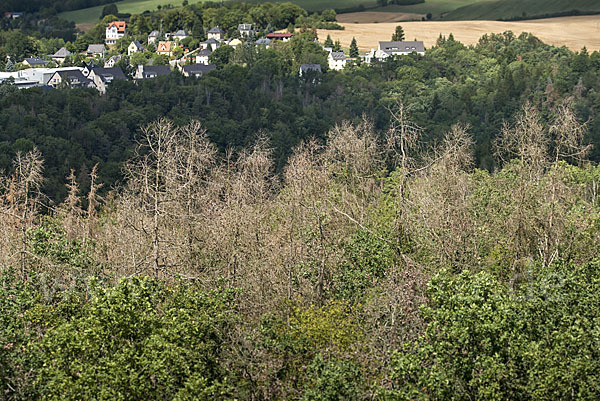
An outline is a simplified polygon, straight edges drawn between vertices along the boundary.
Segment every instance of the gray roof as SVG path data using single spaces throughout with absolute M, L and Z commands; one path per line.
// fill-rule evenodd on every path
M 53 55 L 50 57 L 63 58 L 70 56 L 72 54 L 64 47 L 63 47 L 60 49 Z
M 300 67 L 300 71 L 305 72 L 311 71 L 315 71 L 322 72 L 321 65 L 319 64 L 302 64 Z
M 149 37 L 156 37 L 160 36 L 160 35 L 159 31 L 155 30 L 153 31 L 149 34 Z
M 34 65 L 44 65 L 48 64 L 48 61 L 42 60 L 41 58 L 37 57 L 33 57 L 31 58 L 25 58 L 24 61 L 27 61 L 28 64 L 33 66 Z
M 99 76 L 105 81 L 110 81 L 114 79 L 127 79 L 120 67 L 107 68 L 95 67 L 91 69 L 94 73 L 94 74 Z
M 137 40 L 135 40 L 131 42 L 136 46 L 136 47 L 139 51 L 143 51 L 144 49 L 140 42 Z
M 89 44 L 86 53 L 103 53 L 105 50 L 104 44 Z
M 173 34 L 171 35 L 174 36 L 189 36 L 187 32 L 184 30 L 179 30 Z
M 184 72 L 188 73 L 189 74 L 204 74 L 216 68 L 216 65 L 212 64 L 210 65 L 198 64 L 195 64 L 191 65 L 185 65 L 182 67 Z
M 269 45 L 271 42 L 271 40 L 267 38 L 263 38 L 256 40 L 255 44 L 256 43 L 258 45 Z
M 401 53 L 424 52 L 425 50 L 423 41 L 384 41 L 379 43 L 379 48 L 383 51 L 387 53 Z
M 198 56 L 209 56 L 213 53 L 212 52 L 210 48 L 207 48 L 202 50 L 197 53 Z
M 211 38 L 207 40 L 204 42 L 208 44 L 212 44 L 214 43 L 218 44 L 221 43 L 217 40 L 213 38 Z
M 170 67 L 166 65 L 155 66 L 151 66 L 147 65 L 143 67 L 143 78 L 145 79 L 156 76 L 169 75 L 171 72 Z
M 72 82 L 70 81 L 76 80 L 81 84 L 83 85 L 88 83 L 88 82 L 87 78 L 83 75 L 79 69 L 72 69 L 74 70 L 69 70 L 57 71 L 57 72 L 61 77 L 62 79 L 67 81 L 70 85 Z
M 212 28 L 207 32 L 210 33 L 224 33 L 224 31 L 222 30 L 217 26 Z
M 238 30 L 243 31 L 248 31 L 252 30 L 252 24 L 239 24 L 238 26 Z
M 340 51 L 341 52 L 331 52 L 331 57 L 332 55 L 333 60 L 345 60 L 346 58 L 346 54 L 345 56 L 344 52 Z

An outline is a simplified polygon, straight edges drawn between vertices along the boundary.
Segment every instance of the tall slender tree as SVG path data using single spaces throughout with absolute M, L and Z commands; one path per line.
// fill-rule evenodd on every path
M 357 58 L 359 55 L 359 50 L 357 44 L 356 38 L 354 36 L 353 38 L 350 45 L 350 57 L 355 58 Z
M 402 26 L 398 25 L 395 30 L 394 34 L 392 36 L 392 41 L 403 41 L 405 38 L 405 34 L 403 29 Z

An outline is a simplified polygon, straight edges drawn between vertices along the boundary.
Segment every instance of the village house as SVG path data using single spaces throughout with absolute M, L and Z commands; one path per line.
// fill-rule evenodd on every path
M 172 56 L 175 48 L 175 43 L 172 41 L 159 41 L 156 52 L 158 54 L 166 55 L 168 56 Z
M 177 32 L 170 34 L 170 39 L 172 39 L 176 41 L 180 41 L 190 36 L 189 35 L 185 30 L 178 30 Z
M 185 77 L 194 77 L 198 78 L 217 68 L 214 64 L 209 65 L 201 64 L 194 64 L 192 65 L 185 65 L 181 67 L 182 73 Z
M 93 57 L 97 56 L 103 58 L 104 58 L 105 54 L 105 48 L 104 44 L 89 44 L 87 49 L 85 53 L 87 57 Z
M 92 81 L 97 89 L 101 94 L 105 94 L 107 86 L 115 80 L 119 79 L 126 80 L 127 78 L 119 67 L 107 68 L 95 67 L 91 69 L 91 70 L 87 78 Z
M 78 68 L 72 68 L 74 69 L 62 70 L 56 71 L 51 77 L 48 82 L 48 85 L 55 88 L 62 87 L 92 87 L 93 83 L 86 78 Z
M 270 45 L 271 41 L 270 39 L 266 38 L 263 38 L 259 39 L 254 43 L 258 46 L 263 46 L 268 49 Z
M 329 69 L 334 70 L 342 70 L 345 66 L 347 62 L 347 58 L 343 51 L 336 52 L 332 51 L 330 51 L 328 57 L 328 63 Z
M 64 47 L 60 48 L 55 54 L 51 55 L 52 60 L 60 64 L 62 64 L 65 60 L 67 58 L 71 56 L 71 52 L 70 52 Z
M 374 60 L 383 61 L 389 57 L 392 57 L 398 55 L 408 55 L 414 53 L 421 55 L 425 54 L 424 42 L 420 41 L 384 41 L 379 43 L 378 49 L 373 49 L 368 53 L 364 57 L 365 62 L 369 63 Z
M 293 36 L 293 34 L 291 33 L 280 33 L 274 32 L 273 33 L 269 33 L 266 37 L 271 40 L 276 40 L 286 42 L 290 40 Z
M 25 14 L 22 12 L 5 12 L 4 14 L 5 18 L 11 19 L 15 19 L 20 18 Z
M 213 38 L 210 38 L 206 41 L 201 43 L 200 46 L 203 48 L 208 48 L 212 51 L 216 50 L 221 44 L 221 42 Z
M 212 53 L 212 50 L 208 48 L 199 51 L 196 55 L 196 64 L 201 64 L 208 65 L 209 63 L 209 58 Z
M 127 24 L 125 21 L 114 21 L 109 23 L 106 29 L 105 37 L 106 35 L 105 43 L 109 45 L 114 44 L 120 39 L 125 36 L 126 32 Z
M 322 69 L 320 64 L 302 64 L 300 67 L 299 72 L 299 76 L 301 77 L 311 72 L 322 73 Z
M 225 43 L 235 49 L 240 45 L 243 43 L 240 39 L 234 38 L 236 39 L 233 39 L 228 42 Z
M 160 35 L 159 31 L 155 30 L 148 35 L 147 44 L 153 43 L 155 44 L 158 39 L 159 41 Z
M 89 75 L 93 68 L 97 68 L 97 67 L 93 61 L 88 62 L 90 63 L 85 63 L 84 61 L 84 66 L 81 71 L 83 75 L 87 78 L 89 77 Z
M 48 63 L 49 62 L 41 59 L 42 58 L 37 57 L 34 57 L 30 58 L 26 58 L 23 60 L 23 64 L 27 66 L 34 67 L 45 67 Z
M 141 45 L 139 41 L 135 40 L 133 41 L 132 41 L 128 47 L 127 52 L 128 56 L 130 56 L 136 53 L 145 51 L 144 47 Z
M 113 67 L 120 61 L 121 57 L 120 55 L 113 55 L 115 56 L 111 56 L 104 64 L 105 68 L 111 68 Z
M 155 78 L 159 76 L 169 75 L 171 72 L 170 67 L 165 65 L 163 66 L 150 66 L 138 65 L 136 72 L 134 75 L 134 79 L 138 80 L 151 79 Z
M 225 32 L 222 30 L 217 26 L 212 28 L 207 32 L 208 40 L 212 39 L 216 40 L 220 42 L 224 39 Z
M 240 37 L 249 37 L 253 36 L 255 32 L 254 32 L 252 24 L 239 24 L 238 27 L 238 31 L 240 35 Z

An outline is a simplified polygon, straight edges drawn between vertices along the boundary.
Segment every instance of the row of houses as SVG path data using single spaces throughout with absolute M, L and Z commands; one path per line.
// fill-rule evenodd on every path
M 114 81 L 120 79 L 124 80 L 128 79 L 120 67 L 98 67 L 91 62 L 83 67 L 29 68 L 14 72 L 0 72 L 0 84 L 8 80 L 20 89 L 36 87 L 49 87 L 53 88 L 66 87 L 87 87 L 96 89 L 102 94 L 106 93 L 107 87 Z M 135 72 L 133 78 L 137 80 L 153 79 L 159 76 L 168 75 L 172 72 L 170 66 L 149 66 L 139 65 Z M 179 66 L 179 70 L 183 76 L 200 78 L 217 67 L 214 65 L 195 64 Z

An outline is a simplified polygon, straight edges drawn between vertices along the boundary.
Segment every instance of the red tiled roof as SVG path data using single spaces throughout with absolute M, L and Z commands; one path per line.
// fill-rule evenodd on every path
M 290 38 L 294 35 L 291 33 L 269 33 L 268 35 L 267 33 L 267 38 Z
M 126 29 L 127 23 L 124 21 L 114 21 L 110 23 L 109 22 L 108 28 L 111 28 L 113 25 L 117 27 L 117 31 L 120 33 L 124 33 Z

